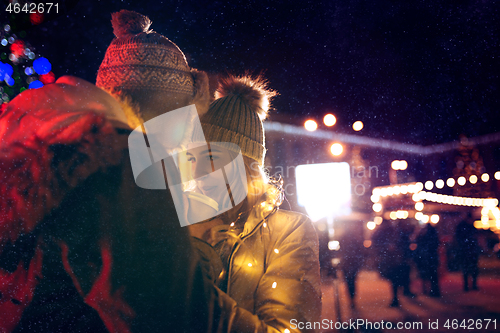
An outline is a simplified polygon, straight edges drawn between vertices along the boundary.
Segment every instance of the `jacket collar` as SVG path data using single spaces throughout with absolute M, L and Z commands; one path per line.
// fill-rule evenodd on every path
M 245 237 L 249 235 L 259 228 L 265 221 L 268 217 L 278 210 L 282 202 L 282 192 L 279 187 L 272 184 L 267 185 L 265 193 L 263 194 L 259 203 L 254 206 L 249 215 L 245 223 L 243 231 L 240 235 L 241 238 Z

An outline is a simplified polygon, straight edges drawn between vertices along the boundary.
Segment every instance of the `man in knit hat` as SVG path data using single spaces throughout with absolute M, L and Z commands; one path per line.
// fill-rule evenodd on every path
M 204 332 L 211 326 L 208 306 L 210 294 L 185 228 L 180 228 L 172 195 L 169 191 L 153 191 L 137 186 L 130 161 L 129 136 L 132 130 L 165 113 L 193 104 L 201 111 L 208 96 L 205 74 L 189 69 L 181 51 L 166 38 L 149 30 L 149 19 L 137 13 L 123 11 L 112 16 L 117 37 L 112 43 L 99 70 L 97 84 L 112 95 L 81 79 L 70 77 L 62 77 L 55 84 L 22 93 L 11 102 L 0 116 L 0 265 L 0 332 L 146 332 L 183 331 Z M 178 144 L 188 135 L 184 133 L 168 144 Z M 176 170 L 172 160 L 166 160 L 166 170 Z M 182 118 L 186 127 L 190 126 L 190 119 Z M 171 178 L 180 177 L 171 171 Z M 133 30 L 143 26 L 143 31 Z

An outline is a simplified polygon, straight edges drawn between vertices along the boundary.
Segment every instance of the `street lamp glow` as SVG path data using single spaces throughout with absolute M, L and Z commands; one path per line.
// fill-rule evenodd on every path
M 408 164 L 405 160 L 394 160 L 391 164 L 392 169 L 397 170 L 405 170 L 407 168 Z
M 494 176 L 496 180 L 500 180 L 500 171 L 496 171 L 498 172 L 495 172 Z
M 364 125 L 363 124 L 361 121 L 356 121 L 355 123 L 354 121 L 352 128 L 353 126 L 354 131 L 358 131 L 362 130 Z
M 469 178 L 470 183 L 472 184 L 476 184 L 478 179 L 476 175 L 471 175 Z
M 453 187 L 455 185 L 455 181 L 454 178 L 448 178 L 446 183 L 448 187 Z
M 483 173 L 481 176 L 481 180 L 484 182 L 488 182 L 489 180 L 489 175 L 487 173 Z
M 425 188 L 428 190 L 432 190 L 433 186 L 434 186 L 433 182 L 429 180 L 430 181 L 426 181 L 425 184 Z
M 435 183 L 435 184 L 438 189 L 442 189 L 444 186 L 444 181 L 442 179 L 438 179 Z
M 342 154 L 343 150 L 343 146 L 339 143 L 336 143 L 332 144 L 330 149 L 331 153 L 335 156 L 340 156 Z
M 323 121 L 326 126 L 330 127 L 334 125 L 335 125 L 336 121 L 336 117 L 332 114 L 327 114 L 326 116 L 325 114 Z
M 367 228 L 370 230 L 374 230 L 376 226 L 376 223 L 372 221 L 368 222 L 367 223 Z
M 465 185 L 466 181 L 465 177 L 462 176 L 457 179 L 457 183 L 461 186 Z
M 307 120 L 304 124 L 305 129 L 309 131 L 315 131 L 318 127 L 318 123 L 317 125 L 316 121 L 309 119 L 311 120 Z
M 435 224 L 438 223 L 440 218 L 439 215 L 435 214 L 433 214 L 432 216 L 431 214 L 430 221 Z

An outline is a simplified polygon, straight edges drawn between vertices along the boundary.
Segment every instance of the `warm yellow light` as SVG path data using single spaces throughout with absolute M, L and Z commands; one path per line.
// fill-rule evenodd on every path
M 318 124 L 313 120 L 307 120 L 304 124 L 305 129 L 309 131 L 314 131 L 318 128 Z
M 487 173 L 483 173 L 481 176 L 481 180 L 484 182 L 488 182 L 490 177 L 489 176 Z
M 363 243 L 364 247 L 367 248 L 371 247 L 372 243 L 371 240 L 365 240 Z
M 352 128 L 353 126 L 354 131 L 358 131 L 362 130 L 364 125 L 363 124 L 361 121 L 356 121 L 355 123 L 354 121 Z
M 334 125 L 335 125 L 336 121 L 336 117 L 332 114 L 327 114 L 326 116 L 325 114 L 323 121 L 326 126 L 330 127 Z
M 478 179 L 476 175 L 471 175 L 469 178 L 470 183 L 472 184 L 476 184 Z
M 422 191 L 424 187 L 423 183 L 419 182 L 418 181 L 415 185 L 415 192 L 417 192 Z
M 500 180 L 500 171 L 496 171 L 498 172 L 495 172 L 494 176 L 496 180 Z
M 421 219 L 422 222 L 424 223 L 428 223 L 429 221 L 429 216 L 424 214 Z
M 340 156 L 342 154 L 343 150 L 343 146 L 339 143 L 336 143 L 332 144 L 330 149 L 331 153 L 335 156 Z
M 373 211 L 378 212 L 380 212 L 382 209 L 382 205 L 379 203 L 375 203 L 372 207 Z
M 389 217 L 393 220 L 396 220 L 397 218 L 397 212 L 393 211 L 391 211 L 389 216 L 391 216 Z
M 394 160 L 391 164 L 392 169 L 397 170 L 405 170 L 407 168 L 408 164 L 405 160 Z
M 277 286 L 277 282 L 273 282 L 272 287 L 274 290 Z
M 466 181 L 465 177 L 462 176 L 458 178 L 457 183 L 461 186 L 465 185 Z
M 380 196 L 373 194 L 370 198 L 373 203 L 377 203 L 380 199 Z
M 367 222 L 367 228 L 370 230 L 374 230 L 376 226 L 376 223 L 372 221 L 368 221 L 370 222 Z
M 265 221 L 263 224 L 264 229 L 267 225 L 267 223 Z
M 399 186 L 395 186 L 394 185 L 393 190 L 394 195 L 399 195 L 400 193 L 400 188 Z
M 422 220 L 423 216 L 423 213 L 422 212 L 419 212 L 415 213 L 415 219 L 420 220 Z
M 428 190 L 432 190 L 432 189 L 434 185 L 432 181 L 426 181 L 425 184 L 425 188 Z
M 405 215 L 405 211 L 400 210 L 399 209 L 396 213 L 397 218 L 400 219 L 404 219 Z
M 435 214 L 433 214 L 432 216 L 431 214 L 430 221 L 435 224 L 438 223 L 440 218 L 439 215 Z
M 334 250 L 337 251 L 341 248 L 340 247 L 339 241 L 329 241 L 328 243 L 328 247 L 330 250 Z
M 251 267 L 253 266 L 252 263 L 248 263 L 248 266 Z
M 378 225 L 380 225 L 382 223 L 383 219 L 382 217 L 378 216 L 377 215 L 374 219 L 374 222 Z
M 418 211 L 422 211 L 424 207 L 424 204 L 422 202 L 419 202 L 415 203 L 415 209 Z
M 447 186 L 449 187 L 453 187 L 455 184 L 455 179 L 453 178 L 448 178 L 446 182 Z
M 290 330 L 289 329 L 285 329 L 284 332 L 285 333 L 290 333 Z
M 438 179 L 435 183 L 436 187 L 440 189 L 442 189 L 444 186 L 444 181 L 442 179 Z
M 279 252 L 279 250 L 278 249 L 274 249 L 274 251 L 277 255 Z

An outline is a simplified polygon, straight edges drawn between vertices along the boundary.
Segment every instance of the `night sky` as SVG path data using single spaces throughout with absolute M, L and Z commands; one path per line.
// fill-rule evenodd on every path
M 476 136 L 500 131 L 500 79 L 500 30 L 499 13 L 500 1 L 493 0 L 475 1 L 448 0 L 417 1 L 347 0 L 325 1 L 216 1 L 207 3 L 200 1 L 111 1 L 81 0 L 65 2 L 67 13 L 34 27 L 25 27 L 27 41 L 35 48 L 36 53 L 49 59 L 57 77 L 65 74 L 76 75 L 94 83 L 99 65 L 113 36 L 110 21 L 110 13 L 122 9 L 135 10 L 149 16 L 153 22 L 151 28 L 172 40 L 184 51 L 191 66 L 212 73 L 241 73 L 247 70 L 257 73 L 263 70 L 271 85 L 281 95 L 275 99 L 275 113 L 300 124 L 309 117 L 319 120 L 328 112 L 334 113 L 338 120 L 335 130 L 347 133 L 355 133 L 350 127 L 355 120 L 362 120 L 365 125 L 362 135 L 421 144 L 431 144 L 456 140 L 461 133 Z

